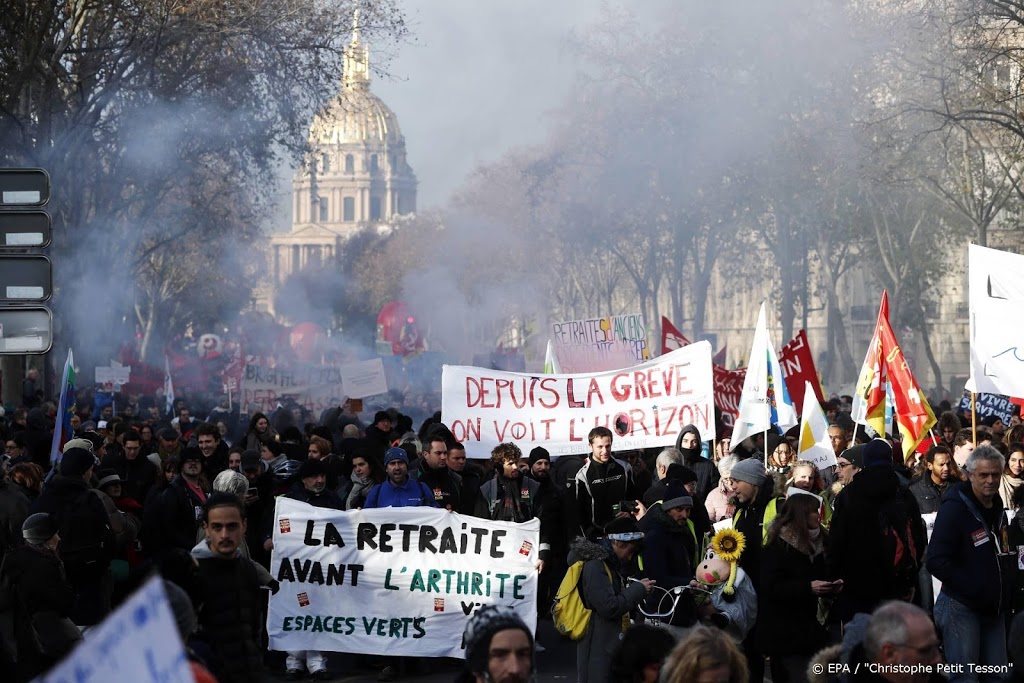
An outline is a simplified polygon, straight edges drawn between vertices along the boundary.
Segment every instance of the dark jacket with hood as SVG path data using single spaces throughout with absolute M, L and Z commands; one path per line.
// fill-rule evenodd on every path
M 540 533 L 539 559 L 546 562 L 549 558 L 551 547 L 548 531 L 556 522 L 544 505 L 544 498 L 540 495 L 541 485 L 536 480 L 525 476 L 517 470 L 514 479 L 508 479 L 498 473 L 481 486 L 474 515 L 484 519 L 520 523 L 536 518 L 541 522 Z
M 319 493 L 312 492 L 305 488 L 302 481 L 300 480 L 293 483 L 285 495 L 286 498 L 303 502 L 315 507 L 330 509 L 342 510 L 346 509 L 344 503 L 333 490 L 326 488 Z
M 133 460 L 128 460 L 121 451 L 109 454 L 103 458 L 102 467 L 114 469 L 124 482 L 123 487 L 124 493 L 137 501 L 140 505 L 145 503 L 147 495 L 162 474 L 159 468 L 146 457 L 140 454 Z
M 688 432 L 696 435 L 699 445 L 702 440 L 701 435 L 696 426 L 691 424 L 684 427 L 677 437 L 676 448 L 682 454 L 683 460 L 682 464 L 694 471 L 697 476 L 697 495 L 701 500 L 705 500 L 708 494 L 717 486 L 720 476 L 716 465 L 710 460 L 702 456 L 700 447 L 689 449 L 681 447 L 683 438 Z
M 992 508 L 986 510 L 974 495 L 969 482 L 962 482 L 955 485 L 942 500 L 928 549 L 927 568 L 934 577 L 942 582 L 942 592 L 968 608 L 988 616 L 1004 613 L 1011 603 L 1012 572 L 1013 566 L 1004 538 L 1007 525 L 1001 497 L 996 494 Z
M 152 557 L 159 555 L 171 548 L 178 548 L 187 552 L 194 546 L 205 501 L 200 499 L 187 485 L 180 473 L 156 498 L 151 498 L 144 509 L 143 532 L 143 542 L 147 554 Z
M 34 463 L 39 465 L 45 471 L 50 470 L 50 459 L 53 433 L 46 415 L 41 408 L 33 408 L 26 414 L 26 427 L 25 431 L 26 447 L 25 453 Z
M 576 504 L 575 510 L 580 532 L 591 538 L 596 537 L 596 530 L 600 529 L 614 518 L 615 513 L 613 508 L 624 500 L 631 501 L 637 499 L 632 479 L 632 470 L 629 464 L 613 457 L 605 463 L 597 463 L 591 457 L 576 474 L 574 481 Z
M 646 595 L 643 585 L 637 582 L 626 584 L 626 573 L 629 569 L 623 566 L 613 552 L 609 541 L 594 543 L 581 539 L 576 539 L 571 546 L 568 561 L 570 565 L 578 561 L 585 561 L 578 586 L 584 604 L 593 611 L 586 632 L 577 645 L 577 682 L 582 683 L 603 683 L 607 680 L 613 654 L 619 643 L 623 628 L 623 618 L 639 605 Z
M 909 589 L 917 586 L 917 570 L 898 571 L 895 564 L 894 551 L 895 543 L 886 530 L 896 531 L 907 552 L 905 556 L 921 558 L 927 540 L 926 533 L 915 498 L 901 483 L 895 472 L 890 467 L 865 467 L 843 490 L 832 517 L 827 557 L 830 577 L 844 579 L 843 589 L 833 605 L 832 612 L 843 623 L 859 612 L 871 613 L 882 601 L 905 598 Z
M 645 577 L 655 580 L 657 586 L 667 589 L 688 584 L 694 577 L 694 569 L 698 551 L 696 535 L 691 524 L 680 525 L 671 518 L 659 502 L 652 506 L 638 523 L 639 528 L 644 532 L 643 563 Z M 689 626 L 695 621 L 692 595 L 687 591 L 680 600 L 671 623 L 678 626 Z M 669 604 L 657 605 L 665 595 L 658 590 L 647 598 L 650 613 L 667 610 Z
M 756 590 L 760 591 L 762 546 L 764 515 L 770 501 L 776 498 L 774 491 L 773 481 L 770 476 L 766 476 L 764 484 L 758 488 L 758 493 L 755 499 L 744 504 L 738 505 L 734 518 L 734 528 L 745 535 L 746 542 L 745 549 L 740 557 L 739 564 L 751 579 Z

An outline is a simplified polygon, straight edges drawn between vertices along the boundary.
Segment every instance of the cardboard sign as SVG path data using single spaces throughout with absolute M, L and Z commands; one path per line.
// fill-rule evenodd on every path
M 351 398 L 361 398 L 387 393 L 388 387 L 383 362 L 379 357 L 370 360 L 352 363 L 341 366 L 341 377 L 344 394 Z
M 647 360 L 652 356 L 646 342 L 647 331 L 642 315 L 632 314 L 593 319 L 575 320 L 553 323 L 550 337 L 555 347 L 561 371 L 565 373 L 599 372 L 629 367 Z

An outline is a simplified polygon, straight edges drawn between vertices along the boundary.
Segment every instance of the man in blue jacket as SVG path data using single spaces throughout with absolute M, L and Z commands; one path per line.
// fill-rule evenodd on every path
M 934 609 L 935 622 L 942 634 L 946 659 L 949 663 L 962 665 L 963 671 L 952 671 L 951 682 L 969 681 L 1002 680 L 1001 675 L 979 675 L 971 666 L 982 665 L 1004 667 L 1007 663 L 1005 618 L 1012 594 L 1008 586 L 1012 576 L 1003 505 L 998 492 L 1005 464 L 1003 456 L 992 446 L 979 446 L 965 461 L 969 481 L 955 485 L 942 500 L 928 549 L 927 569 L 943 584 Z
M 367 495 L 363 508 L 369 508 L 420 506 L 438 507 L 434 494 L 424 483 L 411 479 L 409 475 L 408 456 L 404 448 L 392 447 L 386 450 L 384 460 L 386 478 L 382 483 L 373 487 Z

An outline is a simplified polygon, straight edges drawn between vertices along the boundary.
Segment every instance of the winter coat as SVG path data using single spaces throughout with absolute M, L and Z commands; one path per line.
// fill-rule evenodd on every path
M 712 461 L 702 456 L 702 450 L 699 446 L 693 449 L 682 448 L 683 437 L 688 433 L 695 433 L 699 445 L 702 439 L 700 433 L 696 426 L 691 424 L 684 427 L 677 437 L 675 446 L 683 456 L 682 464 L 692 470 L 697 476 L 697 495 L 703 499 L 711 491 L 716 487 L 720 477 L 717 467 Z
M 13 601 L 10 615 L 13 619 L 14 644 L 18 654 L 17 680 L 29 680 L 42 673 L 56 663 L 56 659 L 44 655 L 38 651 L 28 628 L 29 618 L 36 613 L 51 612 L 60 617 L 70 618 L 76 599 L 75 591 L 67 579 L 63 565 L 56 553 L 43 546 L 31 546 L 23 545 L 7 554 L 2 568 L 5 582 L 9 580 Z
M 368 509 L 372 508 L 422 506 L 439 507 L 435 500 L 433 492 L 424 484 L 410 478 L 401 486 L 397 486 L 388 479 L 372 488 L 368 493 L 363 507 Z
M 735 512 L 735 506 L 730 502 L 730 498 L 735 494 L 731 492 L 727 492 L 724 483 L 720 480 L 718 485 L 709 493 L 705 501 L 705 508 L 712 524 L 722 520 L 731 518 Z
M 1012 565 L 1006 540 L 1006 521 L 999 496 L 992 501 L 999 514 L 990 513 L 996 524 L 990 524 L 982 513 L 981 504 L 973 494 L 969 482 L 960 482 L 942 500 L 928 549 L 927 570 L 942 583 L 942 593 L 971 609 L 988 616 L 1006 612 L 1011 602 Z
M 52 430 L 49 425 L 49 421 L 41 408 L 33 408 L 26 414 L 26 428 L 25 432 L 26 446 L 26 453 L 34 463 L 39 465 L 45 471 L 50 470 L 50 459 L 52 443 Z
M 146 552 L 150 557 L 154 557 L 171 548 L 177 548 L 188 551 L 193 547 L 202 514 L 204 503 L 186 484 L 183 476 L 179 475 L 156 497 L 149 500 L 144 510 L 143 533 L 143 541 Z
M 192 554 L 198 562 L 199 590 L 200 595 L 195 602 L 200 606 L 198 613 L 199 639 L 208 644 L 218 660 L 211 668 L 221 683 L 250 683 L 255 680 L 262 680 L 262 649 L 260 645 L 262 600 L 259 579 L 252 562 L 240 557 L 228 559 L 215 556 L 204 543 L 194 547 Z
M 637 524 L 644 533 L 643 557 L 643 575 L 656 581 L 658 586 L 666 589 L 688 585 L 693 578 L 697 551 L 697 540 L 693 525 L 688 518 L 682 526 L 674 521 L 663 509 L 661 503 L 655 503 Z M 678 626 L 690 626 L 695 620 L 691 594 L 687 591 L 680 600 L 671 623 Z M 668 605 L 657 605 L 665 595 L 661 591 L 655 591 L 647 599 L 648 611 L 653 613 L 667 609 Z
M 106 456 L 102 462 L 102 467 L 114 469 L 124 482 L 122 485 L 124 493 L 142 504 L 145 503 L 147 494 L 160 476 L 162 476 L 161 469 L 155 465 L 147 458 L 140 455 L 133 460 L 128 460 L 123 453 L 117 452 Z
M 1008 474 L 1004 474 L 1001 479 L 1000 489 L 999 492 L 1005 509 L 1013 509 L 1013 496 L 1016 489 L 1024 483 L 1024 479 L 1013 477 Z
M 314 493 L 305 488 L 302 481 L 295 481 L 284 497 L 303 502 L 315 507 L 339 510 L 344 510 L 344 503 L 340 500 L 335 492 L 326 488 L 321 493 Z
M 553 519 L 552 512 L 544 508 L 544 498 L 540 494 L 540 484 L 531 478 L 523 475 L 517 471 L 515 478 L 511 480 L 497 474 L 481 486 L 474 515 L 484 519 L 522 523 L 535 518 L 540 521 L 540 543 L 538 547 L 538 558 L 543 561 L 548 561 L 551 552 L 550 529 L 557 524 L 557 519 Z
M 576 519 L 580 527 L 575 535 L 583 534 L 592 537 L 597 536 L 597 531 L 614 518 L 615 512 L 613 508 L 624 500 L 636 500 L 636 494 L 632 480 L 632 470 L 630 465 L 621 460 L 613 458 L 605 463 L 598 463 L 590 458 L 577 473 L 574 480 L 576 503 Z
M 733 519 L 735 529 L 744 534 L 746 541 L 745 549 L 740 558 L 739 563 L 752 581 L 756 590 L 760 590 L 762 543 L 758 541 L 763 538 L 763 529 L 765 512 L 770 502 L 775 499 L 774 492 L 768 478 L 765 486 L 759 487 L 757 497 L 753 500 L 738 507 Z
M 1012 557 L 1020 557 L 1024 549 L 1024 514 L 1017 514 L 1008 525 L 1008 538 Z M 1024 611 L 1024 570 L 1018 562 L 1010 573 L 1015 577 L 1014 590 L 1012 600 L 1012 610 L 1014 614 Z
M 827 643 L 827 633 L 817 618 L 818 598 L 811 590 L 812 580 L 825 580 L 827 571 L 824 554 L 824 547 L 821 536 L 809 547 L 801 545 L 792 530 L 784 528 L 778 537 L 762 549 L 760 585 L 767 588 L 759 593 L 759 609 L 760 619 L 758 633 L 760 653 L 771 656 L 812 655 Z
M 940 504 L 942 498 L 949 489 L 955 480 L 949 480 L 946 486 L 940 488 L 933 481 L 929 472 L 925 471 L 922 476 L 910 484 L 909 489 L 914 496 L 922 515 L 934 513 L 938 511 Z
M 891 541 L 886 535 L 884 526 L 907 537 L 907 543 L 912 542 L 919 562 L 927 541 L 925 528 L 914 496 L 902 485 L 894 470 L 884 467 L 870 467 L 860 471 L 838 496 L 831 523 L 827 556 L 829 577 L 843 579 L 844 584 L 833 605 L 832 613 L 842 621 L 847 621 L 858 612 L 871 613 L 882 601 L 904 598 L 908 590 L 917 586 L 917 570 L 897 576 Z
M 570 565 L 578 561 L 585 561 L 578 585 L 584 604 L 592 610 L 590 621 L 582 639 L 577 643 L 577 683 L 605 683 L 608 679 L 608 674 L 613 654 L 617 647 L 623 630 L 623 618 L 639 605 L 646 595 L 645 587 L 639 583 L 631 583 L 627 585 L 624 574 L 625 568 L 620 565 L 608 542 L 597 544 L 579 538 L 571 546 L 568 561 Z M 606 570 L 606 565 L 611 573 L 611 581 Z
M 444 466 L 438 469 L 434 469 L 427 466 L 424 460 L 420 459 L 418 466 L 410 471 L 410 478 L 425 484 L 432 492 L 433 497 L 439 507 L 458 512 L 462 503 L 462 481 L 461 476 Z
M 27 516 L 31 501 L 21 492 L 20 488 L 0 479 L 0 561 L 2 561 L 6 549 L 22 545 L 22 525 Z

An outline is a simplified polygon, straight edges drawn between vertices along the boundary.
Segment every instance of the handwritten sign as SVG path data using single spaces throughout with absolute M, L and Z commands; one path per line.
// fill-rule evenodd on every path
M 194 680 L 161 579 L 156 577 L 151 579 L 98 626 L 89 632 L 84 641 L 68 657 L 42 677 L 35 679 L 36 683 L 107 683 L 113 681 L 132 681 L 136 683 L 193 683 Z
M 343 392 L 341 371 L 335 367 L 304 366 L 282 367 L 272 367 L 251 363 L 246 365 L 242 388 L 242 405 L 246 406 L 253 402 L 259 404 L 262 412 L 268 413 L 274 409 L 279 401 L 289 397 L 318 416 L 322 410 L 331 406 L 330 398 L 339 398 Z
M 1013 403 L 1010 398 L 995 394 L 981 393 L 983 394 L 976 394 L 976 413 L 979 418 L 994 416 L 998 417 L 1005 425 L 1009 426 L 1013 407 Z M 959 408 L 969 413 L 971 409 L 971 401 L 970 396 L 964 396 L 961 400 Z
M 710 344 L 704 340 L 630 368 L 613 372 L 533 376 L 465 366 L 445 366 L 442 375 L 442 416 L 457 440 L 491 448 L 504 441 L 515 441 L 526 453 L 535 445 L 542 445 L 554 456 L 588 451 L 588 432 L 599 425 L 613 430 L 613 450 L 633 449 L 673 445 L 683 427 L 694 423 L 707 440 L 715 437 Z
M 130 382 L 131 366 L 111 366 L 107 367 L 99 366 L 95 368 L 95 382 L 98 384 L 109 385 L 124 385 Z
M 642 315 L 632 314 L 554 323 L 551 328 L 551 336 L 562 372 L 570 373 L 597 372 L 619 369 L 641 363 L 652 357 L 647 344 L 647 331 Z
M 271 650 L 311 650 L 460 658 L 464 656 L 460 637 L 470 616 L 481 606 L 491 603 L 514 608 L 532 630 L 536 627 L 537 556 L 539 545 L 539 520 L 516 524 L 478 519 L 429 507 L 368 509 L 343 512 L 320 508 L 282 497 L 277 499 L 271 570 L 281 589 L 270 598 L 267 625 Z
M 387 381 L 383 363 L 379 357 L 369 360 L 344 365 L 340 368 L 344 394 L 350 398 L 362 398 L 386 393 L 388 389 Z

